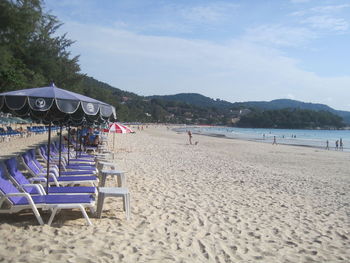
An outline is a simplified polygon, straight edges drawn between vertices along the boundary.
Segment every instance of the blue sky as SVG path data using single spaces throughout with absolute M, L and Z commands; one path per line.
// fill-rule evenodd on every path
M 269 100 L 281 98 L 289 98 L 309 102 L 323 103 L 338 109 L 350 111 L 350 0 L 233 0 L 229 1 L 187 0 L 45 0 L 45 7 L 63 23 L 59 33 L 68 32 L 68 38 L 77 41 L 71 48 L 72 55 L 79 55 L 82 72 L 118 88 L 142 95 L 163 95 L 190 92 L 200 93 L 211 98 L 218 98 L 233 102 L 253 100 Z

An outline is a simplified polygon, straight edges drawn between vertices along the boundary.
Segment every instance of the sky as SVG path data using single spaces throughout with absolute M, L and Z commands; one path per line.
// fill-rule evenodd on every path
M 275 99 L 286 98 L 309 102 L 326 104 L 336 109 L 350 111 L 350 0 L 162 0 L 44 0 L 45 10 L 56 16 L 63 24 L 59 30 L 58 34 L 67 33 L 68 38 L 76 41 L 70 49 L 72 55 L 80 55 L 81 72 L 120 89 L 142 95 L 168 95 L 180 93 L 198 93 L 216 99 L 220 99 L 232 102 L 243 101 L 269 101 Z

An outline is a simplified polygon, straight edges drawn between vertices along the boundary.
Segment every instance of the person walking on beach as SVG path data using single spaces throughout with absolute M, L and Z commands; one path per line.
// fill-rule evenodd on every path
M 342 138 L 340 138 L 339 147 L 340 150 L 343 151 L 343 143 Z
M 188 131 L 189 141 L 192 146 L 192 134 L 190 130 Z
M 336 145 L 335 150 L 338 150 L 339 146 L 339 142 L 340 141 L 336 140 L 335 145 Z
M 329 141 L 327 139 L 326 144 L 326 150 L 329 150 Z
M 273 145 L 277 145 L 276 138 L 276 136 L 274 136 L 273 141 Z

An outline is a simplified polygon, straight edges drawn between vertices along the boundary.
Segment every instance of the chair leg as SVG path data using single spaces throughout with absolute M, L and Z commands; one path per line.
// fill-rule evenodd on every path
M 55 216 L 59 209 L 57 208 L 59 207 L 54 207 L 52 211 L 51 215 L 49 219 L 48 224 L 50 226 Z
M 121 187 L 120 176 L 118 175 L 115 177 L 114 178 L 117 184 L 117 187 Z
M 101 218 L 102 212 L 102 210 L 104 202 L 105 195 L 101 193 L 100 193 L 98 197 L 97 208 L 97 218 Z
M 102 174 L 101 186 L 104 187 L 106 182 L 106 178 L 108 176 L 106 174 Z
M 33 212 L 40 225 L 43 225 L 44 223 L 43 219 L 41 217 L 39 212 L 32 199 L 29 196 L 28 201 Z M 3 196 L 0 200 L 0 204 L 2 204 L 2 200 L 3 201 L 5 197 Z
M 127 206 L 127 202 L 126 204 L 127 200 L 127 196 L 125 195 L 123 195 L 123 211 L 126 211 Z
M 32 207 L 32 210 L 34 214 L 40 225 L 44 225 L 44 222 L 40 215 L 40 214 L 37 209 L 36 207 Z
M 127 220 L 130 220 L 131 211 L 130 200 L 130 196 L 129 192 L 126 196 L 127 201 L 126 204 L 126 208 Z
M 81 211 L 89 226 L 93 225 L 92 224 L 92 223 L 85 210 L 85 209 L 81 204 L 79 207 Z

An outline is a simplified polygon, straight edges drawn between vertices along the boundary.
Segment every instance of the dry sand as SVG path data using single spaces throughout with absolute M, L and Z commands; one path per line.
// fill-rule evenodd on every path
M 63 211 L 55 219 L 52 227 L 38 225 L 32 213 L 16 215 L 0 215 L 0 261 L 9 262 L 350 262 L 349 208 L 350 194 L 350 153 L 320 150 L 309 148 L 267 144 L 194 135 L 194 140 L 200 142 L 196 146 L 188 144 L 187 134 L 178 134 L 163 127 L 147 129 L 136 134 L 116 135 L 116 160 L 120 168 L 128 171 L 128 186 L 132 196 L 132 220 L 126 221 L 122 212 L 120 199 L 107 199 L 102 219 L 92 218 L 94 226 L 88 227 L 78 211 Z M 10 152 L 33 142 L 19 139 L 16 145 L 0 144 L 1 156 Z M 44 220 L 48 220 L 49 214 L 44 214 Z M 110 186 L 115 182 L 109 181 Z

